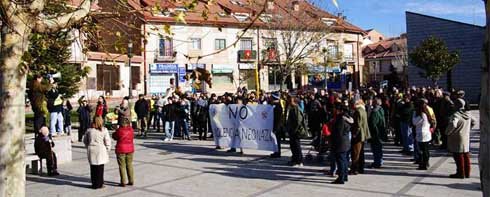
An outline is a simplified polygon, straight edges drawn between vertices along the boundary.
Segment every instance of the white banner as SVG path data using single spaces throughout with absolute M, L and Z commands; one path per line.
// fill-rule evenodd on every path
M 228 105 L 220 104 L 218 105 L 210 105 L 209 111 L 211 119 L 211 124 L 216 145 L 222 147 L 243 148 L 263 150 L 273 151 L 273 152 L 277 151 L 277 144 L 276 137 L 272 131 L 273 129 L 273 106 L 267 105 L 250 105 L 234 104 Z

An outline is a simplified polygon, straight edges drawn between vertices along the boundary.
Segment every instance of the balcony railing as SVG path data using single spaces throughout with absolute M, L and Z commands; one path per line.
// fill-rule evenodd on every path
M 279 57 L 279 52 L 278 50 L 273 48 L 268 48 L 270 49 L 265 49 L 261 51 L 262 59 L 263 63 L 268 64 L 276 64 L 280 62 Z
M 241 62 L 255 62 L 257 57 L 257 51 L 255 50 L 239 50 L 238 53 L 238 61 Z
M 177 53 L 173 51 L 169 50 L 170 51 L 166 51 L 163 53 L 156 53 L 155 58 L 156 61 L 159 62 L 174 62 L 176 59 L 176 55 Z

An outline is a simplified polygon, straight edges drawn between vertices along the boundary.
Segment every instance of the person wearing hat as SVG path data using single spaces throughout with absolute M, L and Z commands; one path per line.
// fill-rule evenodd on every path
M 57 158 L 55 152 L 52 150 L 55 145 L 53 141 L 49 136 L 49 132 L 48 128 L 44 126 L 39 131 L 39 133 L 35 139 L 34 146 L 36 155 L 41 159 L 46 159 L 48 174 L 48 176 L 56 176 L 60 174 L 57 171 Z
M 80 124 L 78 132 L 78 141 L 81 142 L 82 142 L 82 137 L 83 137 L 90 126 L 91 123 L 90 116 L 91 109 L 85 96 L 81 96 L 78 102 L 79 102 L 79 107 L 77 111 L 79 116 L 79 124 Z
M 456 164 L 456 173 L 449 176 L 451 178 L 461 178 L 461 179 L 470 177 L 471 164 L 470 157 L 470 131 L 475 122 L 472 118 L 470 114 L 465 109 L 465 100 L 459 98 L 454 101 L 455 107 L 457 111 L 450 117 L 449 123 L 446 131 L 447 137 L 447 148 L 448 152 L 452 153 Z

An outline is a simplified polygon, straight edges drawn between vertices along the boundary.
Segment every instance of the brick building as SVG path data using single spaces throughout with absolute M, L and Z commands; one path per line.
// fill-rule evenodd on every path
M 450 51 L 457 51 L 460 56 L 460 63 L 455 66 L 452 71 L 452 84 L 454 89 L 463 89 L 466 93 L 466 98 L 472 103 L 478 103 L 481 90 L 480 79 L 481 66 L 483 59 L 482 47 L 484 42 L 485 31 L 484 27 L 449 20 L 420 14 L 411 12 L 406 12 L 408 46 L 409 52 L 425 39 L 431 36 L 434 36 L 443 39 Z M 421 77 L 420 74 L 421 70 L 409 63 L 408 74 L 409 85 L 418 86 L 429 86 L 433 84 L 431 80 Z M 447 80 L 446 76 L 442 76 L 438 83 L 442 87 L 447 88 Z

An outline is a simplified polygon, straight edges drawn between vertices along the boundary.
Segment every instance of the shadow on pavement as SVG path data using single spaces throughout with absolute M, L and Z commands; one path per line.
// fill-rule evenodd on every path
M 62 185 L 78 187 L 85 188 L 91 188 L 91 179 L 88 177 L 73 176 L 64 174 L 61 174 L 61 175 L 53 177 L 31 175 L 26 177 L 26 180 L 31 182 L 47 184 L 52 185 Z M 113 186 L 117 186 L 119 183 L 107 181 L 105 181 L 104 184 Z
M 421 182 L 417 182 L 416 184 L 432 186 L 443 186 L 454 189 L 463 190 L 477 191 L 481 191 L 481 184 L 479 183 L 474 182 L 472 183 L 461 183 L 443 184 L 429 183 Z

